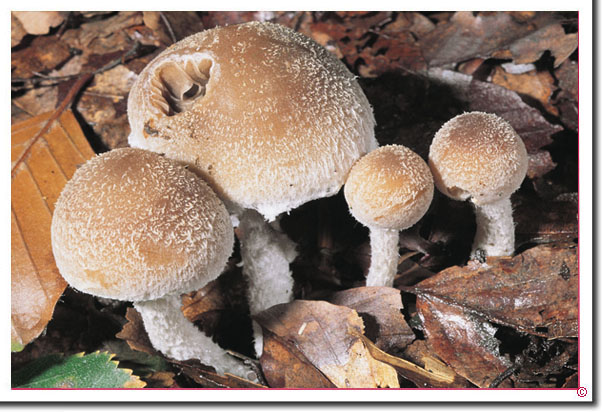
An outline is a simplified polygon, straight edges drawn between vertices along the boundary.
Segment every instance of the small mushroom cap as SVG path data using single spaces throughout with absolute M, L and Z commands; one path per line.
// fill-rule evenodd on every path
M 128 115 L 132 131 L 129 140 L 130 145 L 158 152 L 188 164 L 204 178 L 227 204 L 256 210 L 269 219 L 314 199 L 336 194 L 344 182 L 351 166 L 359 157 L 378 145 L 374 137 L 374 119 L 372 110 L 354 75 L 337 58 L 311 39 L 286 27 L 270 23 L 251 22 L 244 24 L 216 28 L 193 35 L 173 45 L 158 56 L 142 71 L 132 88 L 128 102 Z
M 418 155 L 406 147 L 399 145 L 391 145 L 381 147 L 369 153 L 355 163 L 344 186 L 344 194 L 349 205 L 351 214 L 360 222 L 369 227 L 375 226 L 388 229 L 403 230 L 413 225 L 424 216 L 429 207 L 433 197 L 434 188 L 432 175 L 426 162 Z
M 126 148 L 111 151 L 92 159 L 79 168 L 65 187 L 56 203 L 51 226 L 52 247 L 58 269 L 67 282 L 76 289 L 102 297 L 135 301 L 154 299 L 168 294 L 181 293 L 197 289 L 214 279 L 221 273 L 232 250 L 234 238 L 228 214 L 223 204 L 205 182 L 183 167 L 154 153 L 138 149 Z
M 508 197 L 519 188 L 526 174 L 528 163 L 526 148 L 522 140 L 508 122 L 494 114 L 478 112 L 470 112 L 455 117 L 444 124 L 436 134 L 430 147 L 429 162 L 437 188 L 448 197 L 458 200 L 472 199 L 475 204 L 486 204 Z

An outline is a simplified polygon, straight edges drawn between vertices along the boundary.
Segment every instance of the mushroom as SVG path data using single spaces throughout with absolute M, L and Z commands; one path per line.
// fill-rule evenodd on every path
M 227 211 L 213 191 L 197 176 L 176 163 L 154 153 L 132 148 L 114 150 L 93 158 L 79 168 L 63 190 L 56 203 L 51 226 L 52 247 L 57 266 L 61 274 L 71 286 L 78 290 L 104 298 L 131 301 L 142 316 L 146 330 L 154 347 L 167 356 L 179 360 L 196 358 L 213 367 L 220 373 L 229 372 L 252 379 L 251 370 L 227 353 L 186 319 L 181 310 L 180 295 L 200 288 L 220 274 L 232 251 L 234 238 Z
M 389 145 L 378 148 L 358 160 L 352 168 L 344 187 L 344 194 L 354 218 L 370 229 L 371 261 L 369 271 L 366 278 L 366 286 L 392 286 L 398 263 L 398 252 L 399 232 L 412 226 L 422 218 L 428 209 L 433 197 L 434 188 L 432 175 L 426 162 L 412 150 L 400 145 Z
M 294 243 L 280 232 L 276 218 L 309 201 L 336 194 L 343 184 L 353 163 L 360 157 L 378 146 L 374 136 L 374 119 L 371 108 L 354 75 L 332 54 L 309 38 L 288 28 L 270 23 L 253 22 L 203 31 L 178 42 L 160 54 L 140 73 L 131 90 L 128 102 L 128 115 L 131 128 L 129 145 L 158 152 L 187 164 L 210 184 L 239 223 L 243 272 L 248 278 L 251 316 L 273 305 L 290 301 L 293 297 L 293 282 L 289 265 L 296 255 Z M 260 353 L 261 342 L 256 342 L 256 352 Z
M 472 249 L 472 257 L 480 257 L 481 251 L 490 256 L 500 256 L 511 255 L 514 251 L 514 228 L 510 195 L 519 188 L 526 174 L 528 163 L 527 153 L 523 141 L 508 122 L 494 114 L 472 112 L 459 115 L 445 123 L 436 134 L 430 147 L 429 162 L 437 188 L 450 198 L 463 201 L 469 199 L 474 203 L 477 227 Z

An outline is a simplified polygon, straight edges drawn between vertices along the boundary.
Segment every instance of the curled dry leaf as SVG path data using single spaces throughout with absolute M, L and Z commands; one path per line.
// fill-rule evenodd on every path
M 430 301 L 436 301 L 437 307 L 454 306 L 460 307 L 493 322 L 512 327 L 520 331 L 548 338 L 576 337 L 578 329 L 578 270 L 576 245 L 572 243 L 536 246 L 515 257 L 489 257 L 486 264 L 476 264 L 463 267 L 456 266 L 449 268 L 411 288 L 411 292 Z
M 384 351 L 389 351 L 393 349 L 403 349 L 415 339 L 414 333 L 407 324 L 401 311 L 402 306 L 400 290 L 388 287 L 359 287 L 335 293 L 329 300 L 333 304 L 350 308 L 358 312 L 364 322 L 365 334 L 377 347 Z
M 10 13 L 17 18 L 26 32 L 33 35 L 43 35 L 49 33 L 50 29 L 59 25 L 64 21 L 68 13 L 69 12 L 49 11 L 15 11 Z
M 449 21 L 438 24 L 436 28 L 420 39 L 424 57 L 430 67 L 444 66 L 448 64 L 457 63 L 476 57 L 486 58 L 499 49 L 520 39 L 550 21 L 551 14 L 543 13 L 533 17 L 528 24 L 517 21 L 508 12 L 482 13 L 478 14 L 468 11 L 461 11 L 454 14 Z
M 363 322 L 355 310 L 321 301 L 310 301 L 298 300 L 287 304 L 276 305 L 258 314 L 255 319 L 265 329 L 280 338 L 283 343 L 296 349 L 337 387 L 348 388 L 400 387 L 396 372 L 392 367 L 376 360 L 372 357 L 361 338 L 364 331 Z M 282 382 L 282 369 L 286 369 L 287 365 L 281 365 L 279 370 L 265 370 L 266 379 L 270 382 Z M 261 361 L 269 355 L 270 346 L 265 346 Z
M 523 95 L 529 96 L 537 101 L 544 107 L 546 111 L 556 116 L 559 114 L 558 110 L 551 102 L 551 98 L 556 89 L 555 80 L 549 72 L 545 71 L 532 71 L 520 74 L 515 74 L 507 73 L 503 68 L 498 66 L 494 70 L 491 76 L 491 82 Z
M 421 317 L 428 344 L 436 354 L 460 375 L 479 387 L 487 387 L 511 365 L 510 361 L 500 354 L 498 341 L 494 336 L 496 329 L 482 317 L 475 314 L 463 307 L 445 302 L 437 298 L 426 295 L 417 297 L 416 307 Z
M 392 366 L 401 375 L 415 384 L 418 388 L 431 387 L 441 388 L 464 387 L 469 387 L 470 383 L 440 362 L 432 360 L 423 368 L 413 363 L 401 358 L 390 355 L 380 349 L 364 336 L 360 336 L 373 358 Z
M 44 329 L 51 318 L 56 303 L 66 286 L 56 267 L 51 247 L 50 236 L 51 218 L 55 203 L 63 187 L 79 165 L 94 155 L 75 118 L 70 111 L 65 111 L 44 133 L 44 126 L 53 118 L 51 113 L 41 115 L 21 123 L 13 125 L 11 131 L 11 155 L 13 171 L 11 185 L 11 312 L 12 340 L 24 345 L 36 338 Z
M 578 37 L 577 33 L 566 34 L 561 24 L 550 24 L 528 35 L 514 43 L 508 48 L 515 63 L 520 64 L 531 63 L 537 61 L 543 54 L 548 49 L 554 57 L 554 67 L 558 67 L 561 64 L 575 51 L 578 46 Z

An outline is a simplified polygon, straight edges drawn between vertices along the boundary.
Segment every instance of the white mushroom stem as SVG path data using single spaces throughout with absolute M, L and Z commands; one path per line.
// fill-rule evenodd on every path
M 248 284 L 248 299 L 251 316 L 277 304 L 288 303 L 293 299 L 293 280 L 290 269 L 290 264 L 297 255 L 294 243 L 283 233 L 278 230 L 278 226 L 268 224 L 260 214 L 253 210 L 246 210 L 240 217 L 239 229 L 243 267 L 243 273 L 246 277 Z M 263 343 L 261 328 L 254 322 L 253 327 L 255 342 L 255 350 L 258 357 L 261 355 Z
M 487 256 L 505 256 L 512 255 L 514 251 L 514 225 L 512 215 L 512 210 L 510 198 L 505 198 L 496 202 L 482 205 L 475 204 L 476 223 L 477 227 L 472 249 L 472 256 L 476 256 L 477 249 L 485 252 Z
M 372 226 L 370 228 L 371 259 L 369 271 L 366 278 L 366 286 L 385 286 L 392 287 L 397 270 L 399 255 L 399 250 L 398 246 L 399 238 L 399 231 L 395 229 L 388 229 Z
M 181 299 L 179 295 L 173 295 L 153 300 L 135 302 L 134 306 L 141 315 L 144 322 L 144 326 L 153 346 L 168 357 L 178 360 L 198 359 L 205 365 L 213 366 L 219 374 L 230 373 L 254 381 L 256 377 L 252 369 L 233 357 L 202 332 L 191 322 L 185 317 L 181 310 Z

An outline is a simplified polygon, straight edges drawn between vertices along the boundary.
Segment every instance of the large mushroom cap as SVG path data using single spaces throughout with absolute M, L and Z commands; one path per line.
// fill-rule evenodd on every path
M 508 197 L 519 187 L 525 176 L 528 165 L 528 158 L 524 143 L 509 123 L 496 115 L 478 112 L 472 112 L 457 116 L 445 123 L 436 134 L 430 148 L 429 161 L 437 189 L 455 200 L 465 200 L 469 198 L 476 204 L 487 204 Z
M 434 188 L 432 175 L 425 161 L 413 151 L 401 145 L 391 145 L 381 147 L 362 157 L 353 167 L 345 184 L 344 193 L 352 215 L 360 222 L 369 227 L 402 230 L 414 225 L 425 214 L 429 207 L 433 197 Z
M 353 162 L 377 145 L 374 135 L 374 120 L 371 108 L 356 79 L 337 58 L 312 40 L 283 26 L 267 23 L 252 23 L 216 28 L 193 35 L 175 44 L 156 57 L 142 72 L 132 88 L 128 102 L 128 115 L 132 131 L 129 140 L 130 145 L 164 153 L 169 157 L 188 163 L 207 180 L 223 200 L 239 207 L 255 209 L 269 219 L 311 200 L 335 194 L 340 189 Z
M 53 253 L 60 272 L 70 285 L 82 291 L 108 298 L 137 301 L 157 298 L 171 293 L 181 293 L 199 288 L 219 275 L 231 253 L 234 239 L 228 214 L 224 206 L 207 184 L 185 168 L 156 154 L 138 149 L 127 148 L 114 150 L 94 158 L 79 168 L 63 190 L 55 206 L 51 228 Z

